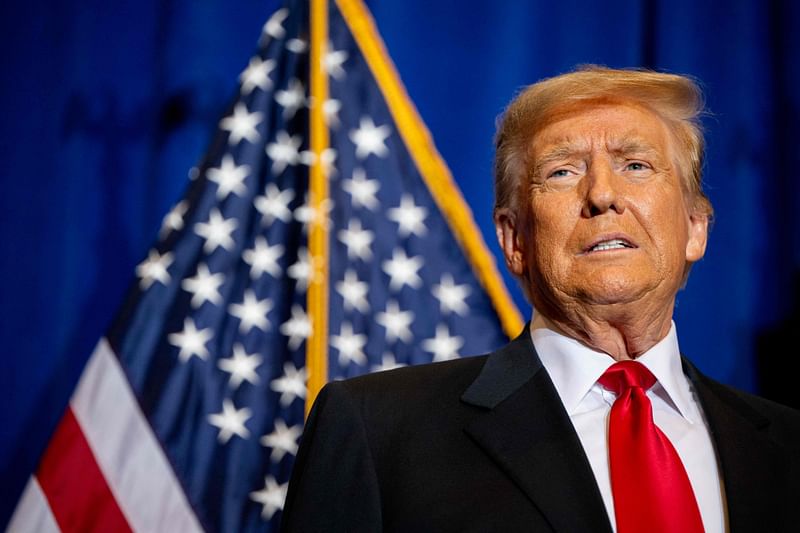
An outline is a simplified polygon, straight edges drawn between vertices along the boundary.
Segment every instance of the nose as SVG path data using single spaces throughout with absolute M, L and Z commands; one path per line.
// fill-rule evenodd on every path
M 593 217 L 611 211 L 622 214 L 625 208 L 620 192 L 620 177 L 616 175 L 613 167 L 605 160 L 595 161 L 591 163 L 584 181 L 586 185 L 585 198 L 582 215 L 587 218 Z

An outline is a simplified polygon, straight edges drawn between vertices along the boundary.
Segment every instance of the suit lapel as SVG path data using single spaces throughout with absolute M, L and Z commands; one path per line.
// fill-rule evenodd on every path
M 501 350 L 490 355 L 481 373 L 462 397 L 463 402 L 486 408 L 464 429 L 473 439 L 509 476 L 548 520 L 555 531 L 612 531 L 607 514 L 590 466 L 573 426 L 547 373 L 536 355 L 526 327 L 521 336 Z
M 723 483 L 730 531 L 778 531 L 782 529 L 776 509 L 780 506 L 779 502 L 788 492 L 787 465 L 790 461 L 785 450 L 769 438 L 766 430 L 770 421 L 757 412 L 732 391 L 705 377 L 692 365 L 684 360 L 685 371 L 695 386 L 715 444 Z

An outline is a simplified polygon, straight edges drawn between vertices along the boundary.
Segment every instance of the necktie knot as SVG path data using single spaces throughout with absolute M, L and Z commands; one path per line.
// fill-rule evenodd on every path
M 640 387 L 645 391 L 654 385 L 656 381 L 655 376 L 642 364 L 636 361 L 627 360 L 615 363 L 605 371 L 598 381 L 602 386 L 614 392 L 619 395 L 628 389 L 634 387 Z

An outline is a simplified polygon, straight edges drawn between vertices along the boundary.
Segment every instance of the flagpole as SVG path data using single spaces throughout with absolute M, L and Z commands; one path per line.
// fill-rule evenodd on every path
M 328 0 L 310 0 L 311 5 L 310 16 L 311 41 L 310 58 L 310 146 L 315 158 L 310 170 L 310 193 L 309 202 L 314 214 L 310 222 L 309 243 L 312 271 L 307 297 L 307 303 L 312 331 L 307 341 L 306 354 L 306 365 L 308 376 L 305 411 L 307 416 L 318 393 L 327 381 L 328 319 L 328 238 L 327 215 L 324 206 L 328 197 L 328 184 L 322 156 L 329 147 L 329 135 L 323 112 L 323 106 L 328 97 L 328 81 L 323 62 L 328 39 Z

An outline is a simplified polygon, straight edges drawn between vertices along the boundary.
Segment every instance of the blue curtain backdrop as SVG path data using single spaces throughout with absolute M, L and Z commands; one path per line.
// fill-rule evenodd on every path
M 278 1 L 85 0 L 1 4 L 0 10 L 1 68 L 0 181 L 0 277 L 3 289 L 0 329 L 2 355 L 0 425 L 0 525 L 4 524 L 63 409 L 88 355 L 111 321 L 139 262 L 154 240 L 162 218 L 184 189 L 188 170 L 201 158 L 216 122 L 225 109 L 268 15 L 277 7 Z M 800 199 L 798 109 L 800 4 L 795 2 L 658 0 L 464 2 L 452 0 L 387 0 L 367 2 L 404 82 L 471 207 L 492 250 L 498 254 L 491 222 L 491 142 L 496 116 L 519 87 L 585 62 L 618 67 L 641 66 L 694 75 L 702 82 L 712 114 L 705 121 L 708 135 L 707 182 L 717 215 L 706 258 L 694 268 L 687 290 L 679 296 L 676 317 L 682 349 L 703 371 L 727 383 L 789 402 L 780 369 L 793 355 L 778 348 L 782 339 L 794 337 L 800 256 L 800 225 L 793 209 Z M 522 310 L 530 311 L 511 280 L 507 279 Z

